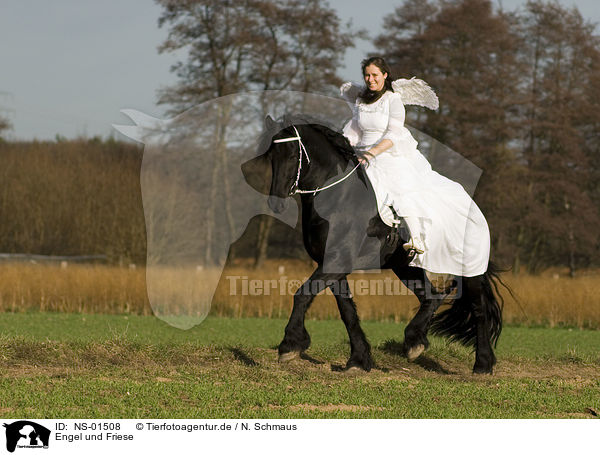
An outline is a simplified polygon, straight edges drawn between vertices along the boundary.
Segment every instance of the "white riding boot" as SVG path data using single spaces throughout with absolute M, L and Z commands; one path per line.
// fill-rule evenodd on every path
M 411 236 L 410 240 L 407 243 L 403 244 L 403 248 L 407 251 L 414 250 L 418 254 L 422 254 L 426 251 L 426 247 L 419 217 L 404 217 L 404 220 L 408 226 Z

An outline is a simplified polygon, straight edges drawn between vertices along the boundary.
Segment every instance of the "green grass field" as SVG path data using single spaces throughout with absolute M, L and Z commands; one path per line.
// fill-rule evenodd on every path
M 0 318 L 0 418 L 418 418 L 539 418 L 592 417 L 600 408 L 600 332 L 570 329 L 506 327 L 497 348 L 498 365 L 494 376 L 474 376 L 470 373 L 474 358 L 469 350 L 438 338 L 431 338 L 432 346 L 416 363 L 409 363 L 401 354 L 404 324 L 364 322 L 363 327 L 371 343 L 377 368 L 369 373 L 348 374 L 340 371 L 350 352 L 344 325 L 339 321 L 306 321 L 313 343 L 306 358 L 282 365 L 277 362 L 276 347 L 282 336 L 286 320 L 209 318 L 191 331 L 182 331 L 169 326 L 154 317 L 89 315 L 56 313 L 1 313 Z

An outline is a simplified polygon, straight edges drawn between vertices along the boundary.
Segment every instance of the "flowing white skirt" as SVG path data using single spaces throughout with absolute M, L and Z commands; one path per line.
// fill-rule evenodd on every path
M 417 143 L 407 129 L 404 138 L 386 151 L 370 159 L 366 172 L 375 190 L 380 216 L 385 223 L 391 226 L 395 217 L 388 206 L 391 205 L 400 217 L 414 217 L 418 219 L 421 232 L 419 233 L 426 246 L 426 253 L 416 255 L 410 265 L 422 268 L 430 272 L 451 274 L 459 276 L 475 276 L 483 274 L 488 268 L 490 249 L 490 236 L 487 222 L 479 208 L 460 184 L 449 179 L 432 170 L 430 163 L 417 149 Z M 369 135 L 363 135 L 360 145 L 369 146 Z M 370 139 L 378 139 L 380 135 Z

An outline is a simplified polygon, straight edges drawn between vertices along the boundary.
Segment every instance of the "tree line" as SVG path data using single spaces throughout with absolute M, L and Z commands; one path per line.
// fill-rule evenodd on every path
M 600 224 L 600 196 L 598 155 L 600 119 L 600 46 L 594 24 L 587 23 L 576 9 L 566 9 L 556 2 L 530 1 L 518 12 L 496 9 L 490 0 L 406 0 L 383 16 L 379 35 L 371 36 L 374 55 L 383 55 L 391 65 L 394 77 L 418 77 L 428 82 L 439 95 L 440 108 L 434 112 L 410 106 L 407 110 L 407 123 L 454 149 L 484 170 L 474 197 L 489 221 L 492 238 L 492 257 L 516 271 L 536 272 L 550 266 L 568 266 L 573 273 L 577 268 L 597 266 L 598 244 L 596 229 Z M 178 83 L 159 92 L 159 101 L 169 106 L 173 116 L 208 100 L 250 90 L 295 90 L 335 96 L 340 83 L 339 68 L 346 49 L 367 33 L 342 24 L 335 11 L 323 0 L 271 0 L 157 0 L 163 11 L 158 24 L 168 29 L 168 35 L 159 52 L 185 51 L 185 58 L 171 69 L 178 75 Z M 16 163 L 27 154 L 65 153 L 65 164 L 73 158 L 94 183 L 98 177 L 92 169 L 97 165 L 115 169 L 122 188 L 126 179 L 129 191 L 118 194 L 129 216 L 112 216 L 120 211 L 111 198 L 111 186 L 96 185 L 93 195 L 103 195 L 104 202 L 82 206 L 85 192 L 60 190 L 61 201 L 37 205 L 34 212 L 26 207 L 31 193 L 15 191 L 3 180 L 2 220 L 11 219 L 0 238 L 0 250 L 11 252 L 102 254 L 109 244 L 113 259 L 142 261 L 145 256 L 145 229 L 140 207 L 140 192 L 132 190 L 139 176 L 142 150 L 134 147 L 125 153 L 121 145 L 80 141 L 67 144 L 2 144 L 3 161 Z M 210 169 L 204 170 L 210 193 L 202 207 L 207 223 L 200 245 L 208 246 L 219 237 L 242 200 L 228 193 L 234 152 L 226 144 L 228 117 L 236 114 L 225 110 L 219 118 L 223 127 L 216 129 Z M 290 228 L 265 215 L 253 219 L 243 238 L 232 248 L 231 257 L 250 256 L 258 267 L 266 257 L 303 255 L 299 235 L 291 236 Z M 60 222 L 45 230 L 39 226 L 59 217 L 52 208 L 72 204 L 88 216 L 94 240 L 81 240 L 88 234 L 68 235 L 77 231 L 75 216 L 63 215 Z M 33 178 L 23 167 L 24 181 L 36 185 L 50 177 L 39 169 Z M 88 152 L 93 151 L 111 157 L 104 161 Z M 106 183 L 113 179 L 111 172 L 101 173 Z M 265 116 L 271 106 L 257 106 Z M 46 164 L 48 170 L 58 165 L 50 159 Z M 213 259 L 209 253 L 203 258 L 208 265 Z M 27 161 L 34 167 L 41 162 L 37 159 Z M 54 183 L 66 182 L 65 174 Z M 72 174 L 78 182 L 83 173 Z
M 600 225 L 600 188 L 598 184 L 598 129 L 600 125 L 600 44 L 595 34 L 595 25 L 584 20 L 576 8 L 567 9 L 555 1 L 528 1 L 523 8 L 513 12 L 495 8 L 490 0 L 407 0 L 384 16 L 380 35 L 373 37 L 373 55 L 384 55 L 391 64 L 396 77 L 416 76 L 427 81 L 439 93 L 440 109 L 435 112 L 410 107 L 407 122 L 457 151 L 484 170 L 475 197 L 488 218 L 492 234 L 494 258 L 518 271 L 523 268 L 532 273 L 550 265 L 566 265 L 573 272 L 578 267 L 592 266 L 599 250 L 595 228 Z M 192 46 L 188 60 L 176 66 L 181 83 L 168 92 L 171 96 L 193 87 L 196 93 L 190 97 L 175 96 L 175 101 L 206 101 L 206 89 L 213 92 L 215 87 L 236 91 L 257 88 L 297 89 L 332 94 L 340 82 L 335 73 L 344 51 L 366 32 L 342 29 L 334 11 L 321 1 L 251 1 L 230 3 L 205 0 L 189 2 L 161 0 L 165 10 L 160 23 L 171 27 L 172 34 L 161 50 Z M 197 25 L 207 23 L 208 17 L 217 23 L 227 23 L 223 37 Z M 260 235 L 257 263 L 264 254 L 267 235 Z M 241 40 L 236 27 L 244 28 Z M 215 75 L 207 80 L 203 74 Z
M 521 268 L 534 272 L 551 265 L 569 266 L 572 274 L 577 267 L 591 266 L 597 257 L 600 199 L 598 173 L 598 141 L 600 130 L 600 44 L 594 24 L 585 21 L 577 9 L 567 9 L 557 2 L 529 1 L 522 10 L 511 12 L 494 9 L 488 0 L 441 1 L 407 0 L 384 20 L 384 31 L 374 40 L 377 46 L 389 59 L 399 74 L 414 74 L 429 82 L 438 92 L 441 106 L 437 112 L 412 112 L 411 123 L 453 148 L 484 170 L 475 198 L 489 220 L 495 256 L 518 272 Z

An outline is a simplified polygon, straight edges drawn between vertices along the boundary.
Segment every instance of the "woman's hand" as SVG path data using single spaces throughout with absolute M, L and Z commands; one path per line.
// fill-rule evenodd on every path
M 363 157 L 359 158 L 359 162 L 361 162 L 361 164 L 365 164 L 369 161 L 369 157 L 374 157 L 384 152 L 393 146 L 393 142 L 388 139 L 384 139 L 378 143 L 378 144 L 367 151 Z

